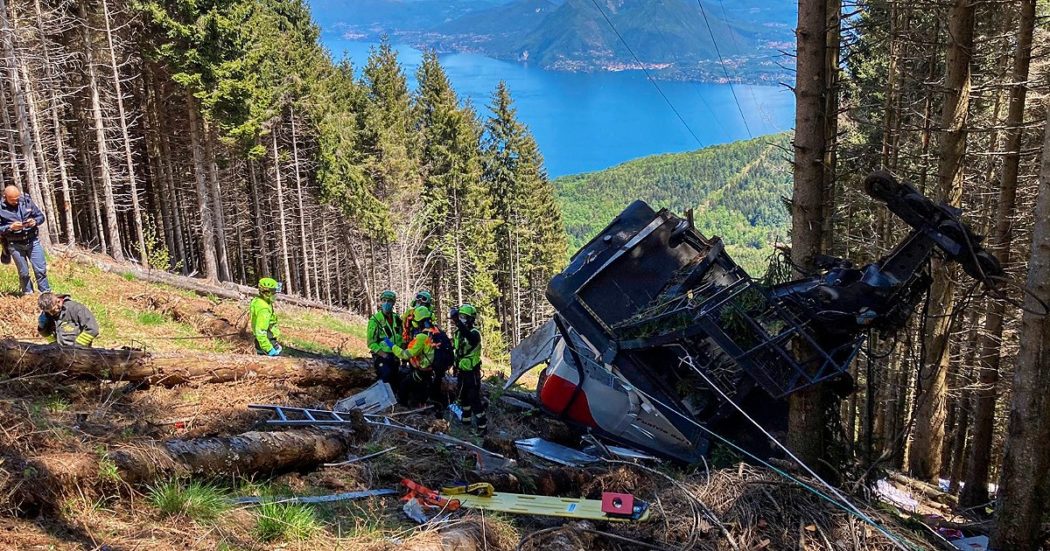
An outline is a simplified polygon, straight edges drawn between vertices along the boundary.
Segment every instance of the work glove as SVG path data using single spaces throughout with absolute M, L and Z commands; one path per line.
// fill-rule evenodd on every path
M 276 346 L 272 348 L 271 349 L 267 355 L 270 356 L 274 357 L 279 356 L 281 350 L 282 349 Z

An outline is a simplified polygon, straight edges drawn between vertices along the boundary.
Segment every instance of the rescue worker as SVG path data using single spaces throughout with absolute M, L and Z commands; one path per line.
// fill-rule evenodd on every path
M 411 329 L 411 340 L 403 347 L 396 344 L 390 339 L 385 339 L 384 343 L 389 347 L 397 358 L 408 361 L 411 369 L 409 374 L 402 384 L 402 394 L 406 406 L 415 407 L 425 402 L 432 393 L 434 378 L 433 367 L 436 353 L 437 343 L 432 339 L 433 327 L 431 322 L 432 316 L 430 309 L 425 306 L 417 306 L 412 312 Z
M 99 334 L 99 327 L 96 319 L 87 307 L 69 298 L 69 295 L 58 295 L 47 291 L 40 294 L 38 303 L 41 313 L 38 319 L 38 333 L 50 342 L 65 346 L 77 345 L 90 347 L 93 341 Z
M 462 423 L 472 424 L 477 433 L 484 434 L 487 429 L 486 401 L 483 399 L 481 383 L 482 351 L 481 334 L 476 325 L 477 309 L 472 304 L 464 304 L 456 308 L 452 308 L 449 313 L 456 327 L 453 339 L 453 346 L 455 357 L 455 370 L 457 377 L 457 399 L 462 411 Z
M 425 306 L 428 310 L 433 311 L 433 301 L 431 293 L 426 290 L 419 290 L 402 317 L 403 322 L 402 335 L 402 339 L 407 343 L 412 337 L 411 324 L 416 306 Z
M 277 356 L 284 350 L 278 342 L 281 336 L 278 326 L 278 318 L 274 310 L 273 304 L 276 294 L 280 289 L 280 284 L 275 279 L 266 277 L 259 280 L 258 287 L 259 295 L 251 300 L 250 307 L 250 322 L 255 342 L 256 353 L 260 355 Z
M 396 391 L 398 390 L 400 361 L 393 353 L 391 347 L 386 344 L 385 340 L 389 340 L 394 345 L 403 346 L 404 342 L 401 331 L 402 325 L 401 317 L 394 310 L 396 299 L 396 293 L 391 290 L 384 290 L 380 296 L 380 307 L 369 319 L 367 329 L 367 345 L 373 356 L 373 364 L 378 379 L 387 383 Z

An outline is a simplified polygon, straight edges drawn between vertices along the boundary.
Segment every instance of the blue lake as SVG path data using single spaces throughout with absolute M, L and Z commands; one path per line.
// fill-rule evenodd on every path
M 680 115 L 680 119 L 642 71 L 590 73 L 553 72 L 474 54 L 451 54 L 441 56 L 441 62 L 461 100 L 471 102 L 482 116 L 488 117 L 487 105 L 498 82 L 506 81 L 518 110 L 518 117 L 533 133 L 544 156 L 547 170 L 552 177 L 603 169 L 632 159 L 655 154 L 693 150 L 710 145 L 734 141 L 790 129 L 794 121 L 794 96 L 786 87 L 734 85 L 741 107 L 738 111 L 729 85 L 658 81 L 659 87 Z M 359 71 L 375 43 L 347 40 L 330 33 L 324 33 L 321 40 L 336 59 L 347 57 Z M 414 75 L 423 57 L 420 51 L 405 45 L 394 45 L 414 87 Z

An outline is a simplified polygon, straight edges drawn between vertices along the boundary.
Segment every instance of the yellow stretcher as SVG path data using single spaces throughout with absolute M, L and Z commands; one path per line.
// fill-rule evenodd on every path
M 506 513 L 597 520 L 619 522 L 644 521 L 649 518 L 650 512 L 648 503 L 635 499 L 630 494 L 603 493 L 603 500 L 555 497 L 495 492 L 491 484 L 479 483 L 478 484 L 449 486 L 443 487 L 437 495 L 453 503 L 457 502 L 459 507 Z

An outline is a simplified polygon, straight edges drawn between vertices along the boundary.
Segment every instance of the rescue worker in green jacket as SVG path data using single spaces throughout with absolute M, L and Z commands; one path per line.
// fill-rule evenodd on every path
M 259 295 L 251 300 L 250 307 L 250 322 L 255 342 L 256 353 L 260 355 L 279 356 L 283 350 L 282 346 L 278 342 L 281 336 L 278 324 L 278 318 L 274 310 L 273 303 L 276 295 L 280 289 L 280 284 L 273 278 L 261 278 L 258 285 Z
M 99 327 L 96 319 L 87 307 L 69 298 L 69 295 L 57 295 L 49 291 L 41 293 L 38 299 L 38 305 L 41 311 L 38 321 L 38 333 L 50 342 L 65 346 L 77 345 L 90 347 L 93 341 L 99 334 Z
M 400 359 L 393 354 L 391 346 L 387 345 L 385 341 L 389 340 L 392 345 L 403 346 L 401 317 L 393 310 L 396 302 L 396 293 L 391 290 L 384 290 L 380 296 L 380 307 L 369 319 L 367 329 L 367 345 L 373 357 L 373 366 L 376 371 L 378 379 L 387 383 L 397 392 L 399 384 Z
M 481 382 L 482 352 L 481 333 L 475 325 L 478 311 L 472 304 L 464 304 L 456 308 L 452 308 L 449 313 L 456 327 L 453 342 L 455 361 L 454 366 L 457 377 L 457 394 L 464 424 L 473 424 L 476 432 L 484 434 L 487 429 L 487 403 L 483 397 Z
M 433 298 L 430 292 L 426 290 L 419 290 L 402 317 L 402 339 L 407 343 L 412 337 L 412 332 L 411 325 L 415 309 L 419 306 L 424 306 L 433 312 Z
M 404 347 L 394 343 L 391 339 L 386 339 L 385 344 L 390 347 L 396 357 L 407 361 L 411 367 L 411 371 L 407 379 L 402 382 L 402 389 L 405 405 L 413 407 L 423 404 L 431 394 L 434 381 L 433 368 L 436 354 L 437 342 L 431 337 L 436 329 L 432 324 L 432 315 L 430 309 L 425 306 L 417 306 L 412 312 L 413 316 L 410 327 L 411 339 Z

